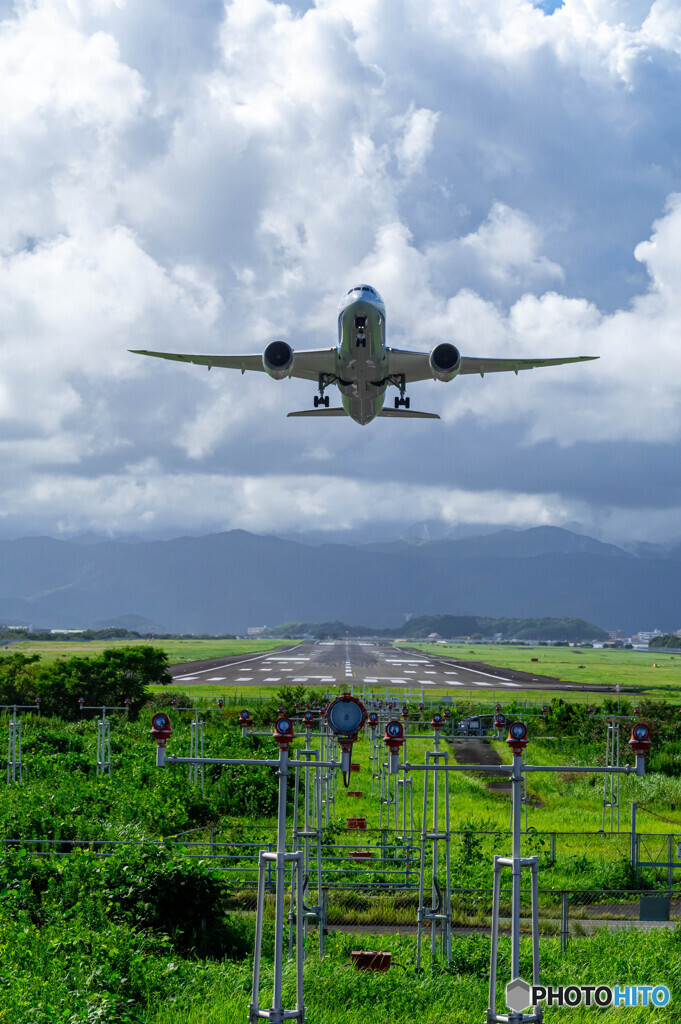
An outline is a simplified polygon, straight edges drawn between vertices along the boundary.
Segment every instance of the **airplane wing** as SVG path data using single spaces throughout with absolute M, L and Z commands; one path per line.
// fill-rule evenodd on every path
M 517 373 L 521 370 L 585 361 L 600 358 L 595 356 L 561 357 L 563 358 L 514 359 L 482 358 L 461 356 L 460 374 L 479 373 L 483 378 L 486 373 L 508 371 Z M 388 352 L 388 369 L 390 375 L 404 375 L 406 382 L 412 382 L 434 379 L 430 368 L 429 353 L 403 350 L 391 348 Z
M 242 374 L 248 371 L 266 372 L 264 367 L 262 354 L 228 355 L 202 355 L 160 352 L 145 350 L 128 350 L 132 353 L 206 366 L 210 370 L 213 366 L 240 370 Z M 289 376 L 311 380 L 317 382 L 320 374 L 334 375 L 336 371 L 336 348 L 326 349 L 294 351 L 293 364 Z

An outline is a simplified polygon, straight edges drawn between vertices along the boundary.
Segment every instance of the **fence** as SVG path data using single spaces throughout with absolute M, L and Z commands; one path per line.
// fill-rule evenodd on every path
M 562 891 L 539 889 L 539 925 L 542 936 L 555 938 L 565 949 L 571 940 L 592 934 L 599 928 L 614 930 L 625 927 L 672 926 L 681 919 L 681 889 L 652 894 L 649 890 L 576 890 Z M 351 934 L 417 934 L 418 894 L 414 891 L 370 893 L 342 887 L 325 887 L 325 899 L 327 932 L 345 932 Z M 491 934 L 492 888 L 458 888 L 452 890 L 452 935 Z M 255 913 L 256 897 L 255 891 L 235 889 L 228 892 L 225 906 L 232 911 Z M 510 933 L 511 917 L 511 889 L 502 889 L 500 899 L 500 928 L 502 933 Z M 521 891 L 521 932 L 530 933 L 531 922 L 530 888 Z M 274 919 L 274 894 L 266 896 L 265 919 Z

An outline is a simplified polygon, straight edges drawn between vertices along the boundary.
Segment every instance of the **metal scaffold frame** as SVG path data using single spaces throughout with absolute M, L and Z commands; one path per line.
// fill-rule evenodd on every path
M 489 1003 L 486 1014 L 487 1024 L 532 1024 L 543 1020 L 542 1007 L 536 1004 L 530 1014 L 523 1013 L 524 1007 L 529 1006 L 531 989 L 527 982 L 520 977 L 520 906 L 522 869 L 529 867 L 532 873 L 532 985 L 539 985 L 538 870 L 538 857 L 525 858 L 521 857 L 521 817 L 523 776 L 530 772 L 568 772 L 585 773 L 612 772 L 630 774 L 634 771 L 641 778 L 645 773 L 645 756 L 650 745 L 649 728 L 642 723 L 634 726 L 630 742 L 636 756 L 635 770 L 628 765 L 622 767 L 562 766 L 535 766 L 523 762 L 523 752 L 527 742 L 527 726 L 518 720 L 510 725 L 507 740 L 513 754 L 510 776 L 512 787 L 512 857 L 494 857 L 494 874 L 489 993 Z M 512 1012 L 498 1013 L 496 1007 L 498 932 L 501 869 L 507 866 L 512 868 L 511 965 L 511 977 L 507 987 L 507 1000 Z M 399 760 L 400 746 L 404 745 L 404 730 L 400 720 L 393 720 L 385 726 L 385 741 L 388 748 L 391 775 L 403 771 L 423 771 L 430 772 L 470 771 L 486 774 L 508 774 L 509 766 L 434 764 L 427 760 L 425 764 L 413 765 Z
M 40 712 L 40 698 L 36 698 L 36 702 L 32 705 L 8 705 L 0 706 L 0 709 L 12 710 L 12 717 L 8 724 L 9 733 L 8 740 L 7 775 L 7 783 L 16 783 L 23 784 L 22 735 L 22 728 L 21 719 L 17 717 L 17 710 L 30 710 Z

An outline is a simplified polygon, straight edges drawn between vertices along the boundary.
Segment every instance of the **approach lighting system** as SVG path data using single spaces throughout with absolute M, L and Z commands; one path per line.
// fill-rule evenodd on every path
M 418 711 L 421 712 L 425 711 L 424 710 L 424 705 L 423 703 L 419 703 L 418 707 Z
M 436 712 L 432 714 L 431 724 L 436 733 L 442 726 L 443 722 L 443 718 L 442 713 Z
M 403 719 L 408 720 L 409 716 L 409 709 L 407 705 L 406 704 L 402 706 L 402 715 Z
M 278 746 L 281 752 L 288 751 L 290 744 L 294 737 L 292 720 L 285 716 L 280 716 L 275 723 L 274 739 Z
M 245 738 L 247 735 L 247 729 L 253 724 L 250 715 L 249 711 L 246 709 L 242 709 L 239 714 L 239 723 L 241 727 L 242 731 L 242 738 Z
M 543 717 L 545 718 L 547 715 L 548 711 L 548 707 L 545 705 L 543 705 L 541 711 Z
M 399 755 L 400 747 L 405 743 L 403 723 L 398 720 L 394 719 L 387 723 L 385 727 L 384 738 L 385 743 L 389 750 L 389 770 L 392 775 L 399 771 Z
M 443 712 L 443 716 L 445 720 L 449 720 L 451 717 L 451 710 L 447 708 L 445 708 Z
M 502 739 L 502 731 L 506 724 L 506 718 L 504 714 L 500 711 L 496 713 L 494 721 L 495 728 L 498 730 L 498 739 Z
M 633 710 L 634 714 L 637 718 L 640 714 L 640 707 L 638 706 L 634 706 Z
M 356 740 L 368 717 L 366 709 L 360 701 L 346 692 L 340 697 L 335 698 L 326 708 L 326 719 L 329 727 L 333 733 L 337 735 L 341 752 L 341 770 L 346 789 L 349 784 L 352 745 Z
M 379 715 L 375 712 L 371 712 L 368 716 L 368 723 L 372 733 L 372 740 L 379 721 Z
M 595 710 L 593 705 L 589 705 L 587 709 L 587 711 L 589 715 L 593 715 Z
M 312 710 L 305 710 L 303 713 L 303 721 L 307 730 L 313 727 L 314 721 L 314 716 Z
M 178 699 L 177 697 L 173 697 L 171 701 L 172 708 L 176 708 L 178 704 Z
M 78 698 L 79 711 L 80 709 L 81 711 L 84 705 L 84 699 L 82 696 Z
M 35 704 L 37 708 L 39 708 L 41 703 L 41 699 L 39 696 L 35 698 Z
M 219 710 L 221 710 L 222 709 L 224 704 L 224 700 L 220 698 L 217 701 L 217 705 Z
M 524 723 L 518 721 L 511 723 L 507 738 L 507 742 L 511 748 L 514 756 L 521 756 L 523 751 L 527 744 L 527 728 Z
M 278 711 L 279 715 L 284 715 L 286 710 L 284 705 L 279 703 L 278 707 Z

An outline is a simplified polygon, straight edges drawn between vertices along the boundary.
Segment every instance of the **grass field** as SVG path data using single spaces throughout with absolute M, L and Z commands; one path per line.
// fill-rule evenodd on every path
M 643 652 L 609 649 L 538 647 L 517 647 L 487 644 L 447 644 L 408 644 L 435 655 L 470 661 L 476 661 L 533 674 L 553 677 L 575 684 L 595 684 L 612 687 L 619 683 L 623 693 L 634 688 L 655 699 L 681 700 L 681 655 L 668 654 L 664 650 Z M 580 699 L 576 693 L 570 699 Z M 586 695 L 584 699 L 589 701 L 593 698 Z
M 106 650 L 142 646 L 161 648 L 167 652 L 170 664 L 176 664 L 246 654 L 266 652 L 287 645 L 298 643 L 294 640 L 250 640 L 212 639 L 208 640 L 192 639 L 169 640 L 157 639 L 107 639 L 88 641 L 24 641 L 12 644 L 0 654 L 21 653 L 26 655 L 39 654 L 44 662 L 51 662 L 60 658 L 77 657 L 94 657 Z

